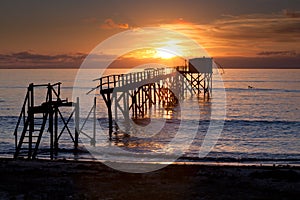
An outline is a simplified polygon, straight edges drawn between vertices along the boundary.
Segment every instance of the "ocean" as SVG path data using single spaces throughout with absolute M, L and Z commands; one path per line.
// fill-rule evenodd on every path
M 189 127 L 196 123 L 199 125 L 197 132 L 191 143 L 180 159 L 185 162 L 237 162 L 283 164 L 295 165 L 300 164 L 300 111 L 299 105 L 300 99 L 300 70 L 290 69 L 226 69 L 222 77 L 226 93 L 226 115 L 223 129 L 216 143 L 207 155 L 203 158 L 198 157 L 199 151 L 210 122 L 211 103 L 196 97 L 190 97 L 190 100 L 199 103 L 200 111 L 196 110 L 187 117 L 188 124 L 184 130 L 189 134 Z M 0 69 L 0 157 L 13 157 L 14 150 L 14 131 L 26 92 L 27 87 L 29 83 L 47 83 L 62 82 L 62 97 L 72 98 L 73 85 L 77 70 L 73 69 Z M 165 127 L 158 137 L 139 137 L 139 133 L 135 133 L 135 135 L 119 142 L 110 142 L 107 135 L 99 137 L 98 141 L 99 145 L 113 145 L 128 151 L 133 151 L 145 153 L 161 151 L 161 147 L 169 143 L 178 129 L 179 124 L 176 110 L 165 116 Z M 99 97 L 98 121 L 102 124 L 106 134 L 106 107 Z M 68 138 L 68 134 L 63 135 L 61 148 L 69 148 L 73 146 Z M 58 157 L 70 159 L 74 157 L 71 153 L 61 153 Z M 84 153 L 78 157 L 84 159 L 90 159 L 89 155 Z M 192 118 L 200 113 L 200 121 Z M 108 73 L 119 73 L 123 70 L 114 70 Z M 41 92 L 40 101 L 45 98 Z

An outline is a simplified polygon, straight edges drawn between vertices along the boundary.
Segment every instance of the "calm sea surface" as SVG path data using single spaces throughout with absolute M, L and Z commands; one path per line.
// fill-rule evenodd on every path
M 217 143 L 212 150 L 204 159 L 211 161 L 228 160 L 233 160 L 263 162 L 278 162 L 288 164 L 300 163 L 300 108 L 299 104 L 300 100 L 300 70 L 295 70 L 231 69 L 227 69 L 222 76 L 226 91 L 226 116 L 223 130 Z M 51 69 L 39 70 L 22 70 L 16 69 L 12 70 L 0 69 L 0 156 L 5 157 L 12 157 L 14 150 L 14 138 L 13 133 L 21 108 L 26 92 L 26 88 L 29 83 L 53 83 L 59 81 L 63 83 L 63 87 L 62 96 L 71 98 L 74 81 L 77 71 L 72 69 L 55 70 Z M 128 150 L 143 152 L 152 151 L 159 151 L 161 146 L 167 144 L 174 133 L 178 124 L 176 109 L 173 113 L 166 117 L 166 126 L 161 136 L 143 140 L 139 139 L 138 132 L 135 136 L 117 144 L 112 144 Z M 192 101 L 198 101 L 200 106 L 200 112 L 201 116 L 197 133 L 191 145 L 184 155 L 186 160 L 197 160 L 197 158 L 203 137 L 208 129 L 211 104 L 195 97 Z M 106 124 L 106 109 L 102 101 L 98 113 L 100 124 Z M 68 140 L 67 133 L 62 142 L 62 147 L 72 146 Z M 104 144 L 108 142 L 107 138 L 98 140 L 99 144 Z M 62 157 L 72 158 L 72 155 L 61 154 Z M 195 119 L 188 117 L 191 123 L 195 123 Z M 41 92 L 40 100 L 44 98 Z M 247 88 L 252 85 L 252 89 Z M 186 131 L 190 131 L 187 126 Z M 123 70 L 118 70 L 119 73 Z

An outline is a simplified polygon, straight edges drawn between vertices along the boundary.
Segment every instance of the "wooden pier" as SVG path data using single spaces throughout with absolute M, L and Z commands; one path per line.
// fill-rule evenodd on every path
M 118 131 L 118 126 L 116 123 L 118 116 L 118 111 L 122 113 L 125 121 L 130 118 L 136 119 L 143 118 L 147 115 L 147 111 L 151 108 L 152 105 L 158 104 L 167 109 L 177 106 L 179 100 L 183 100 L 187 92 L 200 95 L 202 92 L 205 99 L 209 99 L 212 94 L 212 68 L 213 62 L 211 58 L 197 58 L 189 61 L 189 65 L 175 68 L 156 68 L 145 69 L 144 71 L 125 74 L 111 75 L 94 79 L 100 83 L 87 94 L 90 94 L 93 90 L 98 90 L 106 104 L 109 122 L 109 138 L 111 139 L 113 133 Z M 114 118 L 112 110 L 114 105 Z
M 120 113 L 125 120 L 134 119 L 139 119 L 147 117 L 151 117 L 149 112 L 151 107 L 159 104 L 162 108 L 171 109 L 177 106 L 180 101 L 184 100 L 188 93 L 199 95 L 203 93 L 204 99 L 209 99 L 212 94 L 212 58 L 197 58 L 189 61 L 189 65 L 173 68 L 149 68 L 139 72 L 124 74 L 111 75 L 95 79 L 99 84 L 86 94 L 88 95 L 94 92 L 102 97 L 106 105 L 108 120 L 109 134 L 109 139 L 112 139 L 112 134 L 118 132 L 118 117 Z M 15 158 L 26 157 L 29 159 L 35 159 L 37 155 L 42 138 L 45 134 L 46 129 L 49 134 L 50 157 L 52 160 L 57 153 L 59 148 L 59 140 L 64 132 L 68 133 L 74 145 L 74 149 L 77 150 L 79 141 L 79 135 L 82 134 L 88 137 L 91 141 L 91 145 L 95 145 L 96 141 L 96 123 L 97 119 L 96 110 L 104 108 L 97 108 L 96 101 L 97 95 L 95 95 L 90 111 L 81 126 L 79 116 L 79 98 L 74 102 L 69 102 L 67 99 L 61 100 L 61 83 L 36 85 L 32 84 L 29 85 L 18 121 L 14 132 L 15 140 Z M 35 104 L 35 88 L 42 88 L 46 90 L 46 97 L 44 102 L 39 105 Z M 86 134 L 83 130 L 87 120 L 92 117 L 93 119 L 93 137 Z M 60 110 L 63 106 L 73 108 L 66 120 Z M 69 122 L 74 117 L 75 129 L 73 133 L 70 129 Z M 63 126 L 59 127 L 59 119 L 63 122 Z

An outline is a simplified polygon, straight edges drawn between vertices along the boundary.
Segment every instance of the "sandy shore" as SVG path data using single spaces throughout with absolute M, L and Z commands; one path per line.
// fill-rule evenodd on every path
M 33 161 L 5 159 L 0 159 L 0 199 L 153 199 L 265 199 L 294 199 L 300 195 L 300 168 L 288 167 L 259 167 L 243 166 L 243 167 L 191 165 L 172 165 L 157 171 L 141 174 L 133 174 L 116 171 L 107 167 L 101 163 L 70 161 Z

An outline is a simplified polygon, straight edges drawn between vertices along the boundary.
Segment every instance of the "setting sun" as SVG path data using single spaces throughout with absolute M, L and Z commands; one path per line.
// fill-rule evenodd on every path
M 156 50 L 155 58 L 156 57 L 164 59 L 170 59 L 176 56 L 177 55 L 175 55 L 170 52 L 163 50 L 160 49 Z

